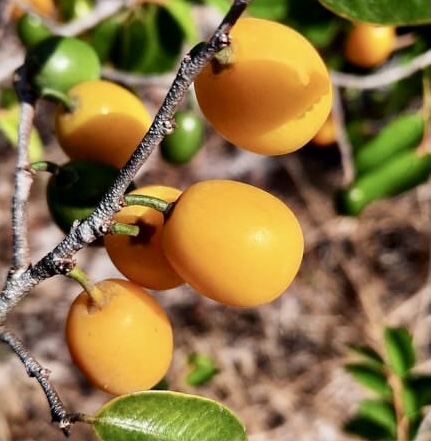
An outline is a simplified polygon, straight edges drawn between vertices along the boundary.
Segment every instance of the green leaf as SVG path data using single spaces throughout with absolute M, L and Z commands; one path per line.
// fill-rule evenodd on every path
M 386 401 L 382 400 L 375 400 L 367 399 L 361 401 L 359 407 L 359 415 L 368 419 L 383 427 L 391 433 L 392 433 L 393 438 L 390 438 L 395 440 L 397 423 L 396 418 L 395 411 L 391 404 Z
M 205 354 L 197 353 L 191 353 L 188 357 L 188 364 L 192 369 L 186 377 L 185 379 L 188 384 L 194 386 L 199 386 L 204 384 L 210 381 L 219 371 L 217 367 L 212 358 Z
M 253 16 L 256 17 L 269 20 L 278 21 L 282 20 L 286 16 L 288 8 L 288 3 L 284 0 L 253 0 L 248 8 L 248 13 Z
M 415 25 L 431 23 L 431 4 L 429 0 L 419 0 L 399 1 L 394 4 L 394 0 L 319 0 L 321 4 L 336 14 L 349 20 L 356 21 L 360 21 L 378 24 L 383 24 L 399 26 L 408 25 Z
M 358 415 L 350 419 L 344 426 L 344 430 L 349 433 L 356 435 L 366 440 L 388 440 L 395 439 L 394 435 L 387 429 L 378 424 L 366 417 Z
M 205 0 L 206 4 L 213 7 L 218 10 L 222 15 L 226 14 L 229 9 L 231 5 L 231 1 L 229 0 Z
M 88 39 L 90 43 L 98 55 L 102 64 L 108 61 L 112 52 L 122 25 L 127 17 L 126 14 L 117 14 L 106 19 L 100 22 L 90 31 Z
M 403 409 L 406 416 L 411 420 L 415 420 L 421 413 L 423 407 L 431 404 L 431 375 L 416 375 L 411 377 L 406 378 L 403 383 L 404 388 L 402 397 Z
M 12 107 L 6 110 L 0 110 L 0 131 L 14 148 L 16 147 L 18 142 L 18 130 L 20 118 L 20 109 L 19 105 L 13 105 Z M 31 130 L 28 148 L 29 158 L 30 162 L 33 162 L 41 160 L 43 156 L 43 144 L 41 139 L 37 130 L 33 127 Z
M 164 5 L 164 6 L 182 29 L 185 38 L 187 42 L 191 45 L 195 45 L 199 40 L 199 36 L 195 21 L 193 17 L 191 4 L 189 2 L 182 0 L 171 0 Z
M 350 363 L 345 366 L 345 370 L 356 379 L 359 383 L 383 397 L 386 398 L 390 398 L 392 394 L 392 391 L 388 383 L 385 375 L 382 369 L 376 367 L 367 363 Z
M 138 440 L 145 441 L 159 440 L 209 441 L 246 440 L 247 436 L 244 426 L 230 410 L 218 402 L 203 397 L 170 391 L 145 391 L 114 398 L 102 407 L 95 416 L 93 424 L 95 432 L 101 440 L 130 441 Z
M 384 365 L 384 361 L 382 357 L 372 348 L 368 346 L 363 346 L 349 345 L 348 348 L 350 351 L 364 358 L 368 361 L 377 365 L 382 366 Z
M 390 327 L 384 329 L 384 339 L 386 351 L 388 359 L 388 364 L 395 374 L 403 378 L 415 364 L 415 354 L 412 342 L 412 336 L 406 328 L 388 328 Z
M 149 19 L 146 14 L 141 13 L 141 11 L 136 11 L 136 13 L 130 13 L 126 18 L 122 18 L 119 28 L 115 30 L 111 50 L 111 60 L 116 67 L 122 70 L 133 72 L 140 70 L 142 64 L 144 66 L 157 50 L 149 23 Z

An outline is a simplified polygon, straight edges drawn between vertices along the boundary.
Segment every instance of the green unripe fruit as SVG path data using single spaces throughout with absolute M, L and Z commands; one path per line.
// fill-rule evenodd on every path
M 43 97 L 52 97 L 65 95 L 69 89 L 81 82 L 100 78 L 101 72 L 100 62 L 97 54 L 91 46 L 85 42 L 77 38 L 71 37 L 53 36 L 43 40 L 28 51 L 25 61 L 25 65 L 28 80 L 36 93 Z
M 200 148 L 202 144 L 204 132 L 204 125 L 201 119 L 192 111 L 186 111 L 182 112 L 179 112 L 175 115 L 176 127 L 173 133 L 165 137 L 160 146 L 160 151 L 163 158 L 168 162 L 175 164 L 183 164 L 189 162 L 194 156 Z
M 81 220 L 87 218 L 93 211 L 104 195 L 110 188 L 119 174 L 119 169 L 112 166 L 92 161 L 84 160 L 75 160 L 67 163 L 59 167 L 54 172 L 48 182 L 47 189 L 47 201 L 50 213 L 55 222 L 63 232 L 68 233 L 75 220 Z
M 30 13 L 24 13 L 19 19 L 16 26 L 17 35 L 24 46 L 29 49 L 44 40 L 52 36 L 52 32 L 43 22 L 40 16 Z

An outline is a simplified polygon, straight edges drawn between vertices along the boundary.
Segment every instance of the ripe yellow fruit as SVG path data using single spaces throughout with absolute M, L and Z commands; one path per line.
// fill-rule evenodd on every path
M 231 45 L 223 51 L 228 61 L 215 61 L 206 66 L 195 80 L 195 89 L 198 102 L 203 114 L 215 129 L 232 144 L 253 152 L 268 155 L 277 155 L 289 153 L 300 148 L 310 140 L 323 124 L 329 114 L 332 103 L 332 87 L 328 71 L 322 59 L 310 42 L 292 28 L 272 21 L 254 18 L 241 18 L 231 30 Z
M 105 247 L 111 260 L 118 270 L 130 280 L 150 289 L 163 290 L 173 288 L 180 285 L 184 282 L 171 266 L 164 253 L 161 244 L 161 239 L 164 222 L 163 214 L 151 208 L 138 205 L 131 205 L 123 208 L 113 216 L 113 221 L 140 227 L 140 234 L 136 237 L 120 234 L 104 235 L 104 242 Z M 181 194 L 180 190 L 172 187 L 157 185 L 147 185 L 134 190 L 129 194 L 153 196 L 173 203 Z
M 325 122 L 316 135 L 312 138 L 311 142 L 315 145 L 321 147 L 326 147 L 332 145 L 336 140 L 336 134 L 334 122 L 331 113 Z
M 153 297 L 140 286 L 130 281 L 117 279 L 108 279 L 94 284 L 102 292 L 104 299 L 103 305 L 97 305 L 86 291 L 82 292 L 71 305 L 66 324 L 66 339 L 72 359 L 86 377 L 92 384 L 106 392 L 116 395 L 120 395 L 151 388 L 161 380 L 169 368 L 173 351 L 173 335 L 170 320 L 162 308 Z
M 393 52 L 396 38 L 396 29 L 392 26 L 378 26 L 365 23 L 357 23 L 351 30 L 346 38 L 344 51 L 346 59 L 351 63 L 357 66 L 365 68 L 373 68 L 384 62 Z
M 56 14 L 56 8 L 54 2 L 51 0 L 22 0 L 23 4 L 26 4 L 36 12 L 47 18 L 55 18 Z M 17 21 L 21 17 L 24 12 L 22 8 L 18 4 L 14 4 L 11 11 L 11 16 L 13 20 Z
M 76 103 L 76 107 L 71 111 L 66 110 L 63 106 L 59 106 L 56 115 L 55 124 L 56 134 L 60 145 L 66 154 L 72 159 L 84 159 L 98 161 L 121 168 L 127 161 L 151 125 L 152 118 L 139 98 L 127 89 L 113 82 L 104 80 L 93 80 L 79 83 L 69 90 L 68 94 Z
M 265 304 L 280 296 L 289 286 L 298 272 L 303 255 L 304 241 L 301 227 L 294 213 L 280 200 L 266 191 L 245 183 L 236 181 L 215 179 L 196 183 L 187 188 L 178 199 L 167 220 L 162 235 L 162 242 L 166 256 L 178 274 L 197 291 L 207 297 L 230 306 L 250 307 Z

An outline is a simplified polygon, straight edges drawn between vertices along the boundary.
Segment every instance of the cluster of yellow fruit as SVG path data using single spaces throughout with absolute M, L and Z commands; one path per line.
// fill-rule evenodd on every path
M 93 288 L 80 294 L 70 308 L 66 329 L 67 341 L 73 359 L 90 381 L 107 392 L 121 394 L 153 387 L 167 372 L 173 352 L 172 328 L 168 316 L 147 289 L 166 290 L 187 283 L 202 295 L 229 306 L 252 307 L 268 303 L 282 294 L 291 284 L 299 269 L 303 254 L 304 242 L 300 224 L 291 209 L 275 196 L 252 185 L 232 180 L 216 179 L 196 183 L 183 190 L 162 185 L 139 187 L 129 194 L 162 199 L 170 208 L 162 212 L 148 206 L 127 205 L 113 217 L 113 222 L 139 227 L 139 235 L 109 234 L 104 237 L 104 245 L 112 261 L 127 280 L 111 279 L 96 283 Z M 279 155 L 293 152 L 309 142 L 327 119 L 332 103 L 332 87 L 327 68 L 314 47 L 301 35 L 287 26 L 261 19 L 241 18 L 232 29 L 230 45 L 202 70 L 194 84 L 198 103 L 206 119 L 220 134 L 234 145 L 262 155 Z M 59 143 L 72 160 L 95 160 L 117 167 L 123 166 L 150 126 L 151 117 L 139 99 L 125 89 L 109 81 L 95 79 L 79 83 L 68 91 L 71 107 L 58 106 L 55 128 Z

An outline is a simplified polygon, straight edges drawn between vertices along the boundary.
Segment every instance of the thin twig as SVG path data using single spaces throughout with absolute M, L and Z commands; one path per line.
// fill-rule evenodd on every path
M 49 371 L 41 366 L 40 364 L 24 346 L 20 339 L 15 336 L 11 331 L 3 330 L 0 334 L 0 340 L 9 345 L 24 365 L 28 375 L 35 378 L 42 388 L 47 398 L 51 412 L 53 422 L 58 423 L 60 428 L 67 437 L 69 435 L 71 424 L 71 420 L 56 390 L 49 380 Z
M 78 35 L 92 28 L 100 22 L 114 15 L 123 8 L 128 8 L 137 2 L 134 0 L 103 0 L 97 2 L 94 8 L 87 14 L 81 18 L 69 22 L 65 24 L 58 25 L 57 23 L 51 23 L 47 21 L 46 23 L 53 33 L 57 35 L 70 36 Z
M 30 257 L 28 239 L 27 216 L 28 212 L 27 208 L 30 190 L 33 180 L 33 176 L 29 168 L 28 146 L 34 118 L 36 98 L 27 86 L 24 69 L 16 75 L 15 87 L 21 103 L 21 111 L 18 132 L 17 155 L 15 177 L 15 185 L 12 206 L 13 253 L 13 260 L 11 276 L 16 277 L 30 266 Z
M 123 83 L 129 86 L 150 86 L 155 85 L 160 86 L 164 86 L 167 88 L 171 85 L 174 79 L 174 75 L 172 73 L 162 74 L 138 74 L 126 72 L 110 67 L 102 67 L 102 77 L 106 79 L 111 81 Z
M 345 121 L 342 101 L 339 88 L 335 86 L 333 88 L 333 98 L 332 115 L 336 130 L 336 138 L 338 147 L 340 152 L 343 175 L 343 186 L 349 185 L 354 179 L 355 175 L 355 171 L 353 157 L 353 148 L 347 134 L 345 127 Z
M 408 63 L 404 65 L 398 65 L 370 75 L 358 75 L 342 73 L 342 72 L 331 71 L 331 77 L 333 85 L 339 87 L 360 89 L 361 90 L 374 89 L 386 86 L 406 78 L 419 71 L 431 65 L 431 50 L 429 50 L 416 57 Z

